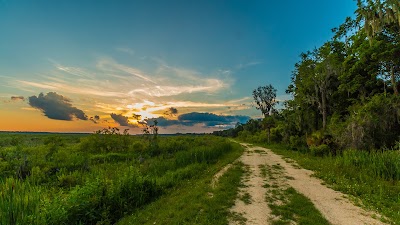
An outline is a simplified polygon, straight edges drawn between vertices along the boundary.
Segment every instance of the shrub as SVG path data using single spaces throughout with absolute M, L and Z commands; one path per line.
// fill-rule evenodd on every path
M 339 138 L 344 139 L 345 147 L 349 147 L 355 149 L 362 149 L 366 150 L 379 149 L 383 147 L 393 147 L 398 140 L 400 128 L 400 97 L 398 96 L 390 95 L 386 96 L 382 94 L 374 95 L 369 101 L 362 105 L 356 105 L 352 107 L 350 111 L 351 113 L 349 117 L 346 121 L 347 125 L 345 130 Z
M 316 146 L 314 145 L 309 147 L 311 154 L 315 156 L 325 156 L 330 154 L 331 152 L 331 150 L 329 146 L 325 144 L 323 144 Z
M 302 137 L 295 135 L 294 136 L 290 136 L 289 141 L 289 147 L 293 150 L 302 150 L 306 149 L 307 145 L 305 137 Z

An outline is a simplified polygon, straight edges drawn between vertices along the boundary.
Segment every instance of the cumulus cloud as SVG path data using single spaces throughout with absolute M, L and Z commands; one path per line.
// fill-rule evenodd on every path
M 234 127 L 238 123 L 245 123 L 251 118 L 247 116 L 216 115 L 212 113 L 208 113 L 192 112 L 193 113 L 188 113 L 180 115 L 177 120 L 173 120 L 167 119 L 163 117 L 148 119 L 145 120 L 147 124 L 153 124 L 156 119 L 159 127 L 165 127 L 174 125 L 193 126 L 197 124 L 202 124 L 206 127 L 214 127 L 225 128 Z
M 81 110 L 77 108 L 72 106 L 71 100 L 65 97 L 54 92 L 50 92 L 45 95 L 41 93 L 37 96 L 31 96 L 28 98 L 29 102 L 29 105 L 33 107 L 42 111 L 47 118 L 58 120 L 65 120 L 70 121 L 74 119 L 74 118 L 84 120 L 88 119 L 86 114 Z
M 129 120 L 129 118 L 120 114 L 111 113 L 110 115 L 114 121 L 115 121 L 121 126 L 137 127 L 135 125 L 130 123 Z
M 11 96 L 11 101 L 25 101 L 25 97 L 21 96 Z

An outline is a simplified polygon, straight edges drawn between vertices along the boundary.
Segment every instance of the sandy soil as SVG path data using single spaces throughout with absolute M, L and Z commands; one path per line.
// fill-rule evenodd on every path
M 233 214 L 243 216 L 246 220 L 246 224 L 267 224 L 270 216 L 270 208 L 265 200 L 266 190 L 263 186 L 265 184 L 264 179 L 261 175 L 261 172 L 259 166 L 267 163 L 268 159 L 267 157 L 260 157 L 258 153 L 251 151 L 251 148 L 248 148 L 240 158 L 239 160 L 242 161 L 247 168 L 247 173 L 242 182 L 244 186 L 243 188 L 240 188 L 240 195 L 242 196 L 246 194 L 246 193 L 250 195 L 250 202 L 249 204 L 240 199 L 237 199 L 234 206 L 231 211 Z M 230 224 L 240 224 L 240 222 L 231 220 Z
M 286 180 L 284 185 L 289 185 L 310 199 L 316 207 L 329 222 L 336 225 L 375 224 L 385 224 L 377 220 L 372 218 L 372 213 L 354 205 L 339 192 L 333 190 L 321 184 L 321 180 L 311 176 L 313 172 L 301 168 L 297 165 L 293 166 L 293 163 L 288 163 L 280 156 L 267 149 L 259 147 L 251 147 L 247 144 L 241 143 L 247 149 L 240 159 L 248 169 L 248 175 L 242 179 L 244 186 L 240 190 L 240 196 L 236 201 L 234 206 L 231 210 L 232 214 L 243 218 L 241 223 L 239 219 L 232 219 L 229 224 L 243 224 L 244 219 L 246 224 L 268 224 L 275 218 L 271 215 L 271 211 L 265 198 L 266 194 L 266 190 L 263 186 L 265 182 L 261 174 L 259 166 L 264 165 L 270 166 L 275 165 L 280 165 L 284 170 L 281 176 L 289 176 L 293 179 Z M 243 195 L 247 195 L 250 201 L 243 201 Z M 220 177 L 222 174 L 218 174 Z

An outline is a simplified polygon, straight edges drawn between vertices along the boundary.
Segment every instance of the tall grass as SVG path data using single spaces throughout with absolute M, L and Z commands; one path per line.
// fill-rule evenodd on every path
M 0 224 L 112 224 L 127 214 L 150 203 L 165 193 L 177 187 L 185 181 L 198 179 L 203 172 L 209 170 L 211 164 L 215 164 L 234 151 L 231 143 L 225 139 L 211 136 L 187 137 L 158 137 L 157 154 L 148 152 L 154 148 L 140 138 L 126 135 L 104 134 L 96 134 L 92 136 L 85 136 L 79 141 L 80 135 L 70 139 L 62 138 L 62 144 L 58 144 L 60 138 L 43 136 L 37 138 L 37 144 L 27 146 L 22 138 L 17 146 L 0 146 Z M 19 176 L 22 168 L 25 176 Z M 31 139 L 30 135 L 24 138 Z
M 359 171 L 374 177 L 383 179 L 389 181 L 400 181 L 400 151 L 391 151 L 391 150 L 380 152 L 382 151 L 375 151 L 371 152 L 352 150 L 348 150 L 343 152 L 342 156 L 336 157 L 336 162 L 338 166 L 345 167 L 354 167 Z
M 0 181 L 0 224 L 7 224 L 11 225 L 20 224 L 41 224 L 40 217 L 40 213 L 39 208 L 41 196 L 41 192 L 39 188 L 32 186 L 27 182 L 21 182 L 20 180 L 12 178 L 7 178 L 7 179 Z

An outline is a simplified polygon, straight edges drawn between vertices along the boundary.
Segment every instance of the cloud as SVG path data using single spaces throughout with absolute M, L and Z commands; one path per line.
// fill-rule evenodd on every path
M 90 117 L 89 120 L 96 124 L 97 124 L 100 119 L 101 118 L 97 115 L 93 116 L 95 117 Z
M 177 120 L 170 120 L 166 118 L 162 117 L 157 117 L 159 118 L 155 118 L 145 119 L 145 123 L 149 125 L 151 125 L 155 124 L 155 121 L 157 121 L 157 126 L 162 127 L 166 127 L 174 125 L 187 125 Z
M 118 63 L 113 60 L 105 59 L 104 59 L 99 62 L 98 63 L 98 68 L 104 71 L 111 72 L 122 72 L 150 83 L 156 84 L 156 82 L 151 79 L 149 75 L 138 69 L 133 67 L 128 66 Z
M 163 114 L 167 115 L 174 116 L 178 114 L 178 112 L 177 108 L 171 107 L 169 108 L 168 108 L 166 112 Z
M 118 47 L 120 48 L 117 48 L 114 50 L 124 53 L 131 55 L 134 55 L 135 52 L 131 49 L 130 48 L 122 47 Z
M 113 119 L 121 126 L 137 127 L 135 126 L 137 125 L 132 124 L 129 122 L 129 118 L 120 114 L 111 113 L 110 115 L 112 118 Z
M 25 97 L 21 96 L 11 96 L 11 101 L 25 101 Z
M 4 83 L 9 83 L 12 87 L 27 91 L 43 90 L 48 91 L 61 91 L 68 94 L 77 95 L 81 94 L 95 98 L 107 98 L 108 101 L 113 98 L 138 100 L 143 99 L 148 99 L 153 100 L 157 97 L 166 97 L 200 93 L 215 94 L 221 91 L 229 88 L 233 80 L 217 71 L 209 72 L 205 74 L 194 70 L 184 68 L 174 67 L 147 60 L 145 63 L 151 66 L 146 70 L 145 69 L 123 64 L 111 58 L 104 57 L 97 60 L 94 66 L 86 68 L 67 65 L 48 59 L 53 66 L 53 70 L 43 72 L 34 80 L 30 80 L 10 78 Z
M 246 123 L 250 118 L 247 116 L 241 116 L 221 115 L 217 115 L 212 113 L 208 113 L 190 112 L 192 113 L 183 114 L 178 117 L 178 120 L 181 121 L 194 124 L 197 123 L 203 123 L 207 126 L 226 125 L 234 125 L 239 122 L 240 123 Z
M 83 120 L 87 120 L 88 119 L 85 113 L 81 110 L 77 108 L 72 106 L 71 100 L 65 97 L 54 92 L 50 92 L 45 95 L 41 93 L 37 96 L 33 96 L 29 97 L 29 104 L 33 107 L 42 111 L 47 118 L 58 120 L 65 120 L 70 121 L 75 118 Z
M 236 66 L 237 69 L 242 69 L 253 66 L 258 65 L 264 63 L 260 61 L 253 61 L 251 62 L 250 62 L 242 64 L 242 63 Z
M 247 116 L 218 115 L 212 113 L 208 113 L 192 112 L 180 115 L 177 120 L 173 120 L 167 119 L 163 117 L 147 119 L 144 121 L 148 124 L 153 124 L 156 119 L 159 127 L 165 127 L 175 125 L 189 126 L 193 126 L 197 124 L 202 124 L 206 127 L 212 127 L 225 128 L 234 127 L 238 123 L 245 123 L 251 118 Z

